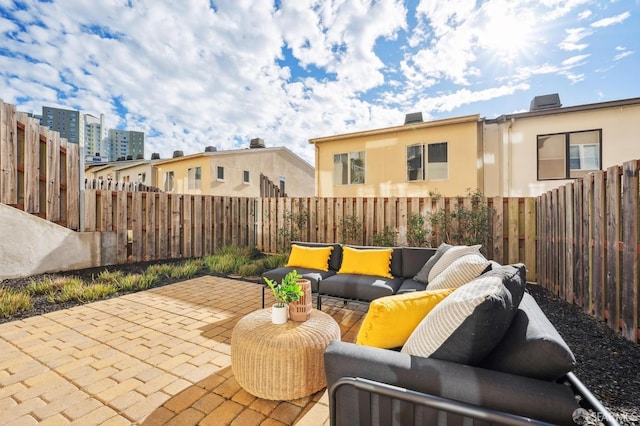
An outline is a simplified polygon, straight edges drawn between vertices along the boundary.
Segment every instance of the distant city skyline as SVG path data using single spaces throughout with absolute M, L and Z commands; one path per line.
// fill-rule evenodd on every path
M 264 138 L 266 146 L 285 146 L 313 165 L 313 149 L 308 139 L 403 124 L 406 113 L 422 112 L 425 121 L 474 114 L 488 118 L 528 110 L 533 97 L 557 92 L 564 107 L 640 96 L 636 74 L 640 66 L 640 2 L 636 0 L 524 0 L 448 1 L 406 0 L 350 1 L 248 0 L 244 1 L 190 0 L 178 3 L 165 0 L 116 3 L 94 3 L 77 0 L 21 1 L 0 0 L 0 98 L 24 111 L 38 114 L 42 105 L 78 110 L 96 116 L 105 113 L 107 128 L 145 132 L 146 157 L 157 151 L 165 159 L 176 149 L 188 154 L 203 151 L 206 146 L 228 149 L 246 148 L 252 138 Z

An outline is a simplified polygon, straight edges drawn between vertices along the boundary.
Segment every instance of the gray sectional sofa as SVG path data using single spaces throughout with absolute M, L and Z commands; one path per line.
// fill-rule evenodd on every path
M 324 355 L 332 425 L 480 425 L 509 424 L 513 425 L 588 424 L 595 419 L 606 425 L 618 425 L 617 421 L 572 372 L 576 362 L 570 349 L 535 301 L 526 291 L 526 268 L 522 265 L 498 265 L 494 263 L 478 277 L 456 289 L 427 314 L 402 347 L 389 349 L 336 341 L 330 344 Z M 342 246 L 334 243 L 328 271 L 296 269 L 312 282 L 313 291 L 318 294 L 318 309 L 323 296 L 374 302 L 380 297 L 411 292 L 416 296 L 428 287 L 424 282 L 413 280 L 427 262 L 432 266 L 443 254 L 442 248 L 393 248 L 391 263 L 391 278 L 353 274 L 339 274 Z M 467 300 L 466 292 L 480 301 L 428 354 L 420 354 L 421 345 L 428 346 L 433 334 L 441 334 L 441 319 L 451 320 Z M 263 275 L 279 281 L 293 268 L 278 268 Z M 435 316 L 437 310 L 446 312 L 432 322 L 430 331 L 428 318 Z M 486 286 L 487 294 L 479 298 L 474 295 Z M 297 243 L 301 245 L 322 246 L 327 244 Z M 396 318 L 399 327 L 404 318 Z
M 339 244 L 298 242 L 293 242 L 293 244 L 309 247 L 323 247 L 330 246 L 334 247 L 329 260 L 329 271 L 296 267 L 283 267 L 264 272 L 263 277 L 280 282 L 285 275 L 294 269 L 305 278 L 311 280 L 312 292 L 317 294 L 317 309 L 322 310 L 322 298 L 327 297 L 368 302 L 384 296 L 426 289 L 426 284 L 413 279 L 423 266 L 437 251 L 433 248 L 393 247 L 391 259 L 391 278 L 371 275 L 349 274 L 337 274 L 341 264 L 343 246 Z M 380 249 L 385 247 L 348 246 L 359 249 Z

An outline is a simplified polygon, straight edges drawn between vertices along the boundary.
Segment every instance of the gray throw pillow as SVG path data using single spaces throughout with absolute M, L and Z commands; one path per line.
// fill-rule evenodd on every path
M 523 264 L 504 266 L 490 271 L 457 289 L 430 311 L 413 332 L 403 347 L 402 352 L 418 356 L 427 357 L 471 365 L 478 365 L 497 345 L 503 338 L 510 326 L 523 296 L 526 284 L 526 269 Z
M 571 350 L 531 295 L 524 294 L 522 301 L 508 331 L 502 340 L 490 354 L 481 362 L 480 366 L 490 369 L 545 380 L 553 381 L 563 376 L 574 369 L 576 362 L 575 358 Z
M 433 267 L 446 251 L 452 247 L 451 245 L 445 243 L 441 243 L 437 249 L 435 254 L 426 262 L 419 272 L 415 275 L 414 280 L 426 284 L 428 283 L 428 279 L 429 273 Z

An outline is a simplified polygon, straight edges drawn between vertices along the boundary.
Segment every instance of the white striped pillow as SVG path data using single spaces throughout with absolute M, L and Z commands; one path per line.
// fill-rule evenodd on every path
M 483 271 L 492 263 L 478 252 L 470 254 L 467 254 L 457 259 L 452 263 L 443 271 L 437 275 L 434 279 L 429 281 L 426 289 L 433 290 L 438 289 L 455 288 L 459 287 L 480 276 Z
M 433 266 L 429 272 L 428 277 L 428 282 L 431 282 L 435 277 L 446 269 L 457 259 L 468 254 L 480 254 L 481 245 L 476 245 L 472 246 L 454 246 L 447 250 Z
M 511 324 L 524 293 L 526 282 L 526 268 L 521 264 L 504 266 L 488 272 L 457 289 L 434 308 L 418 325 L 402 348 L 402 352 L 418 356 L 435 358 L 470 365 L 476 365 L 485 358 L 502 339 Z

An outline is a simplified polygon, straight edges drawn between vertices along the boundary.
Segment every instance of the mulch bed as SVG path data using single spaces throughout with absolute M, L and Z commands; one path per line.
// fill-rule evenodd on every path
M 555 296 L 547 290 L 535 285 L 529 285 L 528 290 L 554 325 L 573 351 L 577 361 L 576 375 L 612 413 L 621 424 L 628 425 L 640 424 L 640 346 L 618 335 L 602 321 L 597 320 L 583 312 L 579 307 L 571 305 Z M 89 281 L 102 270 L 119 270 L 125 273 L 141 273 L 150 265 L 157 262 L 138 263 L 87 269 L 48 275 L 53 276 L 77 276 Z M 17 320 L 75 306 L 78 302 L 71 302 L 53 305 L 46 301 L 46 296 L 34 297 L 34 307 L 28 312 L 17 314 L 7 318 L 0 318 L 0 323 Z M 7 288 L 25 288 L 33 277 L 1 281 L 0 286 Z M 162 277 L 156 287 L 174 283 L 182 280 Z M 240 278 L 244 281 L 260 282 L 259 277 L 253 278 Z M 212 275 L 207 271 L 201 270 L 195 276 Z M 125 293 L 119 293 L 111 297 L 117 297 Z

